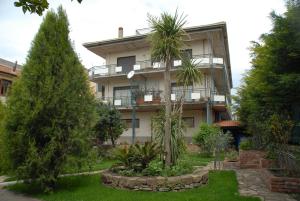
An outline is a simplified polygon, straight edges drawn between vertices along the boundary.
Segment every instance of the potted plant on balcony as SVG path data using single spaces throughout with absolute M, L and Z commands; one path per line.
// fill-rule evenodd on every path
M 161 102 L 160 91 L 158 90 L 152 89 L 153 100 L 153 104 L 159 104 Z
M 144 104 L 144 100 L 145 90 L 142 88 L 138 89 L 134 92 L 134 93 L 136 100 L 136 104 L 139 105 Z

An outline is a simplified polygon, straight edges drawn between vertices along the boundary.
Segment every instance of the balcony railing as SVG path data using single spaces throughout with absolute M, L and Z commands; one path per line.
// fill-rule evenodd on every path
M 157 90 L 155 91 L 151 90 L 144 93 L 133 93 L 133 102 L 131 99 L 131 95 L 126 96 L 104 97 L 99 98 L 105 103 L 113 105 L 117 107 L 131 107 L 134 103 L 136 106 L 159 105 L 165 102 L 164 95 L 162 91 Z M 171 101 L 174 102 L 179 101 L 183 99 L 185 104 L 197 104 L 205 102 L 210 100 L 214 103 L 219 103 L 226 104 L 226 96 L 215 92 L 211 92 L 210 89 L 201 88 L 199 89 L 176 90 L 172 90 L 171 95 Z
M 124 75 L 128 73 L 129 71 L 133 70 L 137 72 L 154 72 L 164 70 L 165 66 L 163 62 L 154 62 L 150 60 L 147 60 L 143 61 L 138 61 L 131 67 L 130 68 L 121 66 L 117 66 L 117 64 L 106 65 L 100 66 L 95 66 L 89 69 L 89 74 L 90 78 L 105 77 L 113 75 Z M 225 60 L 221 57 L 217 57 L 209 54 L 204 54 L 202 55 L 193 55 L 192 59 L 197 66 L 197 67 L 201 68 L 209 66 L 223 65 Z M 172 64 L 172 69 L 176 69 L 182 65 L 182 61 L 180 60 L 174 60 Z

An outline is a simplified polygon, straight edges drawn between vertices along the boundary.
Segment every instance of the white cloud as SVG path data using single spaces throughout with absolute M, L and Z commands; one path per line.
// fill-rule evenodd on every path
M 75 1 L 68 0 L 60 1 L 50 0 L 50 7 L 56 9 L 61 1 L 66 10 L 69 18 L 71 31 L 70 36 L 75 43 L 75 47 L 84 65 L 88 68 L 94 65 L 100 65 L 104 62 L 101 58 L 85 49 L 81 44 L 85 42 L 97 41 L 116 37 L 118 27 L 123 26 L 125 35 L 133 35 L 138 28 L 144 28 L 148 26 L 147 17 L 147 13 L 158 16 L 161 12 L 166 11 L 174 13 L 176 9 L 187 14 L 188 26 L 193 26 L 212 23 L 226 20 L 227 24 L 234 88 L 240 84 L 241 75 L 245 70 L 250 68 L 249 48 L 251 40 L 257 40 L 261 34 L 269 31 L 271 27 L 271 22 L 268 16 L 272 10 L 282 13 L 285 11 L 284 0 L 247 0 L 242 1 L 232 0 L 174 0 L 176 1 L 168 0 L 163 1 L 157 0 L 146 0 L 142 1 L 136 0 L 119 1 L 115 0 L 106 1 L 90 0 L 83 0 L 80 5 Z M 1 2 L 0 3 L 0 56 L 13 61 L 17 60 L 22 63 L 24 62 L 32 40 L 38 29 L 39 25 L 42 21 L 42 17 L 35 15 L 23 14 L 20 8 L 14 8 L 13 1 Z

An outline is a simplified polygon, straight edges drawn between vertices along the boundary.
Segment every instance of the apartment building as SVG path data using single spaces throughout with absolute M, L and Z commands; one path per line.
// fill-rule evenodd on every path
M 0 101 L 5 101 L 8 90 L 14 80 L 19 74 L 21 70 L 21 66 L 16 63 L 11 62 L 0 58 Z
M 151 59 L 150 44 L 148 39 L 149 29 L 136 30 L 136 35 L 123 37 L 123 29 L 119 27 L 118 37 L 113 39 L 86 43 L 83 44 L 87 49 L 105 59 L 106 65 L 98 66 L 94 66 L 89 69 L 90 80 L 96 83 L 96 96 L 105 103 L 109 103 L 118 108 L 122 115 L 122 119 L 126 122 L 128 128 L 120 137 L 119 142 L 131 142 L 133 136 L 132 127 L 132 119 L 135 119 L 135 140 L 142 142 L 148 140 L 153 136 L 151 122 L 151 118 L 157 114 L 164 106 L 164 63 Z M 185 31 L 190 35 L 181 51 L 196 63 L 198 68 L 203 72 L 203 78 L 202 83 L 189 86 L 184 93 L 183 118 L 187 128 L 185 134 L 186 142 L 191 142 L 192 136 L 201 122 L 213 123 L 218 121 L 231 119 L 230 105 L 231 101 L 230 96 L 230 90 L 232 87 L 232 82 L 226 23 L 221 22 L 214 24 L 185 28 Z M 172 88 L 171 100 L 175 103 L 183 95 L 183 88 L 176 83 L 176 75 L 182 63 L 181 59 L 174 59 L 171 70 Z M 128 78 L 128 73 L 134 70 L 134 75 Z

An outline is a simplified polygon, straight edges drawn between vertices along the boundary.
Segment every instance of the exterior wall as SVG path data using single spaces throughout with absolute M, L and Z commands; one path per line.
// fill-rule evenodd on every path
M 101 77 L 96 79 L 98 84 L 104 86 L 105 94 L 103 95 L 101 91 L 97 91 L 95 96 L 109 98 L 105 100 L 112 101 L 114 94 L 114 87 L 123 87 L 133 85 L 137 86 L 141 89 L 150 89 L 154 88 L 155 90 L 164 91 L 164 75 L 162 71 L 147 73 L 150 71 L 137 71 L 132 80 L 133 84 L 128 80 L 124 73 L 119 75 L 113 71 L 119 57 L 123 57 L 136 56 L 136 61 L 139 65 L 139 61 L 151 61 L 151 55 L 149 47 L 140 48 L 134 49 L 134 43 L 130 44 L 123 44 L 131 50 L 119 52 L 121 51 L 116 49 L 114 53 L 109 53 L 105 54 L 106 64 L 109 68 L 113 69 L 112 72 L 102 79 Z M 225 56 L 226 54 L 222 48 L 217 48 L 222 46 L 222 40 L 213 40 L 214 43 L 210 43 L 207 37 L 206 33 L 195 33 L 198 35 L 191 42 L 187 42 L 185 46 L 181 49 L 192 49 L 193 56 L 201 56 L 197 58 L 201 58 L 205 55 L 215 54 L 216 57 L 221 56 Z M 147 111 L 136 111 L 136 118 L 139 119 L 139 123 L 140 127 L 135 129 L 136 137 L 136 141 L 143 142 L 151 139 L 151 117 L 156 114 L 159 107 L 152 107 L 149 104 Z M 187 128 L 185 132 L 185 137 L 188 143 L 192 143 L 192 135 L 195 133 L 199 126 L 200 122 L 206 122 L 207 118 L 206 111 L 206 106 L 203 102 L 208 100 L 204 98 L 202 103 L 195 103 L 194 105 L 183 110 L 183 117 L 194 117 L 194 128 Z M 217 72 L 212 74 L 212 69 L 208 69 L 206 65 L 205 68 L 199 68 L 204 74 L 202 83 L 194 84 L 193 88 L 194 92 L 201 92 L 201 98 L 205 88 L 206 90 L 206 97 L 210 96 L 212 90 L 213 91 L 218 93 L 217 87 L 220 87 L 220 82 L 222 85 L 222 78 L 223 74 Z M 117 143 L 122 143 L 124 142 L 131 143 L 132 139 L 132 129 L 128 128 L 119 139 Z M 130 107 L 123 107 L 123 109 L 127 108 L 125 113 L 121 108 L 122 119 L 132 119 Z M 176 84 L 176 71 L 171 71 L 171 82 Z M 212 121 L 215 119 L 215 112 L 211 107 L 209 111 Z M 150 63 L 145 62 L 147 68 L 151 67 Z M 160 94 L 163 102 L 164 93 Z M 128 102 L 126 98 L 126 105 Z
M 117 58 L 119 57 L 136 56 L 136 61 L 140 61 L 151 60 L 150 48 L 141 48 L 133 51 L 120 52 L 116 53 L 111 53 L 106 55 L 106 64 L 109 65 L 113 64 L 117 64 Z M 195 41 L 187 43 L 183 49 L 192 49 L 192 53 L 193 55 L 197 55 L 210 54 L 211 52 L 211 47 L 209 47 L 209 45 L 208 40 L 199 40 Z
M 139 119 L 139 128 L 135 128 L 136 140 L 138 142 L 143 142 L 151 140 L 151 134 L 154 138 L 154 134 L 152 133 L 151 124 L 151 118 L 158 113 L 154 112 L 146 111 L 144 112 L 136 112 L 136 119 Z M 183 113 L 183 117 L 193 117 L 194 119 L 194 127 L 187 127 L 185 133 L 185 137 L 188 143 L 192 143 L 192 137 L 199 127 L 199 124 L 206 121 L 205 117 L 205 113 L 202 108 L 197 110 L 185 110 Z M 130 143 L 132 139 L 132 129 L 128 128 L 121 136 L 118 141 L 118 143 Z M 132 119 L 131 112 L 122 112 L 122 119 Z

